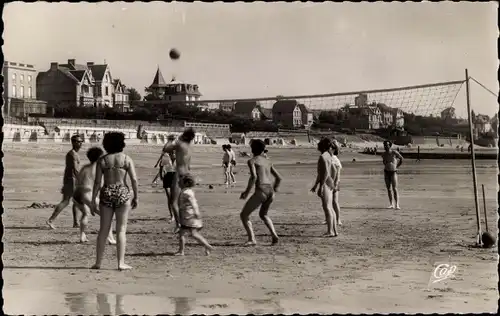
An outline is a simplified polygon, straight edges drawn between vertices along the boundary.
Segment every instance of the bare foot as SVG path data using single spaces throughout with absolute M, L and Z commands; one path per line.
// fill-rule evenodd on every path
M 178 226 L 176 226 L 173 232 L 175 234 L 179 233 L 180 229 Z
M 400 210 L 401 209 L 399 205 L 398 204 L 395 208 L 396 210 Z
M 132 267 L 126 264 L 121 264 L 123 265 L 119 265 L 118 270 L 121 271 L 132 270 Z
M 50 220 L 47 220 L 46 223 L 49 227 L 50 229 L 55 230 L 56 228 L 55 227 Z
M 323 221 L 322 224 L 327 224 L 327 221 Z
M 326 233 L 322 236 L 329 238 L 333 237 L 337 237 L 338 235 L 339 234 L 330 233 Z
M 213 251 L 213 247 L 206 247 L 205 250 L 205 255 L 208 256 L 210 255 L 211 251 Z
M 170 223 L 174 222 L 175 218 L 173 216 L 169 219 L 168 223 Z
M 256 244 L 256 241 L 248 241 L 243 245 L 246 246 L 256 246 L 257 242 Z
M 338 224 L 337 222 L 338 226 L 342 226 L 343 224 L 341 220 L 338 220 Z
M 96 269 L 96 270 L 100 269 L 100 266 L 96 264 L 95 264 L 90 268 L 92 269 Z
M 275 245 L 278 244 L 279 240 L 280 239 L 276 236 L 274 237 L 272 237 L 272 241 L 271 245 Z
M 80 241 L 81 243 L 85 243 L 89 241 L 87 237 L 84 235 L 80 237 Z
M 116 240 L 112 239 L 108 239 L 107 242 L 109 245 L 116 245 L 117 241 L 116 243 Z
M 184 256 L 184 252 L 177 252 L 173 254 L 175 255 L 173 256 Z
M 387 207 L 388 208 L 394 208 L 394 204 L 393 206 L 392 204 Z

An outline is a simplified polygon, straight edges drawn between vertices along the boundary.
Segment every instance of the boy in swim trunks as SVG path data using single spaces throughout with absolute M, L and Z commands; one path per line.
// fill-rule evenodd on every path
M 51 229 L 55 229 L 53 222 L 57 217 L 69 204 L 74 194 L 76 177 L 78 176 L 80 160 L 78 153 L 82 146 L 83 140 L 79 135 L 73 135 L 71 138 L 72 149 L 66 154 L 65 161 L 66 159 L 63 182 L 63 187 L 61 191 L 63 197 L 61 202 L 55 208 L 53 213 L 46 223 Z M 77 215 L 77 207 L 73 204 L 73 227 L 76 228 L 78 227 Z
M 272 245 L 278 244 L 279 239 L 272 222 L 268 214 L 269 209 L 273 201 L 275 192 L 277 191 L 282 180 L 282 178 L 269 160 L 262 155 L 265 150 L 265 143 L 261 140 L 253 140 L 250 145 L 254 157 L 248 160 L 248 165 L 250 172 L 250 176 L 246 190 L 240 196 L 241 199 L 246 199 L 255 183 L 255 192 L 246 202 L 241 212 L 240 217 L 248 236 L 248 240 L 246 245 L 251 246 L 256 245 L 255 235 L 249 217 L 253 211 L 260 207 L 259 215 L 269 230 L 272 237 Z M 275 178 L 274 186 L 272 183 L 271 176 Z
M 195 136 L 195 131 L 191 128 L 187 128 L 179 138 L 179 140 L 173 143 L 165 145 L 162 152 L 170 154 L 174 154 L 176 159 L 175 172 L 171 190 L 172 202 L 172 207 L 176 224 L 176 228 L 174 232 L 177 233 L 180 227 L 179 214 L 179 208 L 178 201 L 180 192 L 179 179 L 184 175 L 190 173 L 191 151 L 191 144 Z
M 387 140 L 383 142 L 384 148 L 384 153 L 382 153 L 382 157 L 384 166 L 384 178 L 389 198 L 390 204 L 389 208 L 394 208 L 398 210 L 400 209 L 399 201 L 398 186 L 398 181 L 397 172 L 399 168 L 403 162 L 403 158 L 401 154 L 396 151 L 391 149 L 392 143 Z
M 94 147 L 87 150 L 87 157 L 90 163 L 82 167 L 76 179 L 76 186 L 73 198 L 74 205 L 81 211 L 80 232 L 80 243 L 88 242 L 88 239 L 85 233 L 88 225 L 88 217 L 90 212 L 94 217 L 95 213 L 92 209 L 92 192 L 95 180 L 96 163 L 103 153 L 102 148 Z M 112 234 L 112 230 L 111 228 L 108 237 L 108 244 L 117 244 Z
M 190 233 L 192 237 L 196 239 L 199 243 L 205 247 L 205 254 L 208 256 L 213 248 L 200 233 L 203 226 L 198 204 L 193 189 L 196 183 L 194 177 L 190 174 L 185 174 L 179 179 L 181 191 L 179 198 L 179 217 L 180 221 L 179 242 L 179 249 L 176 255 L 183 256 L 184 252 L 186 238 L 185 237 L 187 233 Z

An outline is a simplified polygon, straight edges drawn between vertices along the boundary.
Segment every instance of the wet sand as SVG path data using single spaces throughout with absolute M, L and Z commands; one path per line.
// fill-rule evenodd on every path
M 241 247 L 246 238 L 238 216 L 244 202 L 238 199 L 248 180 L 244 158 L 238 159 L 236 188 L 226 189 L 222 184 L 220 147 L 196 146 L 192 169 L 200 181 L 197 194 L 204 220 L 203 234 L 217 248 L 210 257 L 204 257 L 202 248 L 189 239 L 185 257 L 170 256 L 177 250 L 177 241 L 167 220 L 168 213 L 162 188 L 150 186 L 155 173 L 153 168 L 161 146 L 130 146 L 125 149 L 136 162 L 140 184 L 140 206 L 130 214 L 127 260 L 135 269 L 127 272 L 116 272 L 116 248 L 108 245 L 102 271 L 88 270 L 94 259 L 99 218 L 91 217 L 89 244 L 78 244 L 78 230 L 71 228 L 71 208 L 67 208 L 56 221 L 57 230 L 51 232 L 44 223 L 53 210 L 27 208 L 34 202 L 58 203 L 62 181 L 63 159 L 68 146 L 44 145 L 4 144 L 4 229 L 4 312 L 13 314 L 94 313 L 109 307 L 111 313 L 173 313 L 181 308 L 181 314 L 204 313 L 300 313 L 493 312 L 497 310 L 497 249 L 472 249 L 476 233 L 474 202 L 469 162 L 465 161 L 406 161 L 400 172 L 401 211 L 385 209 L 388 203 L 379 158 L 344 152 L 340 157 L 344 165 L 341 183 L 341 216 L 344 223 L 337 238 L 324 238 L 323 216 L 317 196 L 308 192 L 314 180 L 317 152 L 307 148 L 285 149 L 271 148 L 269 154 L 285 179 L 272 207 L 271 216 L 281 237 L 281 244 L 272 248 L 264 225 L 255 213 L 252 218 L 259 245 L 253 248 Z M 485 184 L 490 228 L 497 235 L 496 188 L 496 161 L 478 161 L 478 183 Z M 451 263 L 458 268 L 452 277 L 430 285 L 429 279 L 436 264 L 441 262 Z M 33 298 L 28 305 L 23 297 Z

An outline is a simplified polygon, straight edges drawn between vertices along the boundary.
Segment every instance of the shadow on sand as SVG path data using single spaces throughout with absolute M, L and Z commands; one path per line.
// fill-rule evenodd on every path
M 88 267 L 80 267 L 82 266 L 77 267 L 59 266 L 4 266 L 4 269 L 24 269 L 43 270 L 90 270 L 90 266 Z M 106 269 L 102 269 L 100 270 L 104 270 Z
M 4 229 L 7 230 L 11 229 L 14 230 L 46 230 L 50 229 L 48 227 L 36 226 L 4 226 Z
M 15 241 L 10 243 L 17 244 L 24 244 L 37 246 L 42 245 L 56 245 L 71 244 L 75 244 L 78 242 L 74 242 L 65 240 L 58 240 L 54 241 Z

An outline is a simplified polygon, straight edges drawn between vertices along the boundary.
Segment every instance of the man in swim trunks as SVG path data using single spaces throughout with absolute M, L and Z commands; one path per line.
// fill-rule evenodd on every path
M 176 162 L 175 167 L 175 172 L 171 190 L 172 203 L 172 207 L 176 224 L 175 234 L 179 231 L 180 226 L 179 215 L 179 204 L 178 206 L 179 195 L 181 191 L 179 183 L 179 178 L 190 172 L 191 154 L 191 144 L 195 136 L 195 131 L 191 128 L 187 128 L 179 138 L 179 140 L 173 143 L 165 145 L 162 152 L 175 155 Z
M 400 209 L 399 201 L 398 186 L 398 181 L 397 172 L 399 168 L 403 162 L 403 158 L 401 154 L 396 151 L 391 149 L 392 143 L 387 140 L 383 142 L 385 152 L 382 155 L 384 167 L 384 176 L 386 187 L 388 193 L 390 204 L 389 208 L 394 208 L 398 210 Z
M 95 180 L 96 170 L 96 163 L 103 153 L 102 148 L 94 147 L 87 151 L 87 158 L 89 159 L 90 163 L 82 167 L 76 180 L 76 186 L 73 198 L 74 205 L 80 210 L 82 214 L 80 222 L 80 243 L 88 242 L 88 239 L 85 233 L 87 229 L 89 212 L 94 216 L 95 214 L 92 208 L 92 193 Z M 108 244 L 117 244 L 112 234 L 112 230 L 111 228 L 108 237 Z
M 66 154 L 65 161 L 66 161 L 65 166 L 63 181 L 63 187 L 61 191 L 62 195 L 63 195 L 62 200 L 56 207 L 53 213 L 46 223 L 51 229 L 55 229 L 53 222 L 57 217 L 69 204 L 73 196 L 75 188 L 76 179 L 78 175 L 79 169 L 80 159 L 78 153 L 82 146 L 83 140 L 79 135 L 73 135 L 71 138 L 72 149 Z M 73 203 L 73 227 L 76 228 L 78 227 L 77 215 L 77 208 Z
M 163 183 L 163 187 L 165 191 L 167 198 L 167 202 L 170 215 L 169 223 L 175 220 L 172 205 L 172 194 L 171 190 L 173 185 L 173 183 L 175 176 L 175 158 L 174 154 L 170 154 L 162 153 L 160 160 L 160 173 Z M 175 135 L 169 135 L 168 138 L 167 146 L 175 141 Z
M 246 190 L 241 194 L 240 199 L 246 199 L 255 183 L 255 192 L 246 202 L 240 214 L 241 219 L 248 236 L 248 240 L 246 245 L 251 246 L 256 245 L 255 235 L 249 217 L 253 211 L 255 211 L 260 205 L 260 210 L 259 215 L 271 233 L 272 239 L 272 245 L 278 244 L 279 239 L 272 222 L 268 214 L 269 209 L 274 199 L 274 194 L 277 190 L 281 182 L 282 178 L 272 164 L 271 161 L 263 156 L 265 149 L 265 143 L 261 140 L 253 140 L 250 145 L 254 157 L 248 160 L 248 165 L 250 172 L 250 176 Z M 272 184 L 271 177 L 272 175 L 275 179 L 274 185 Z

